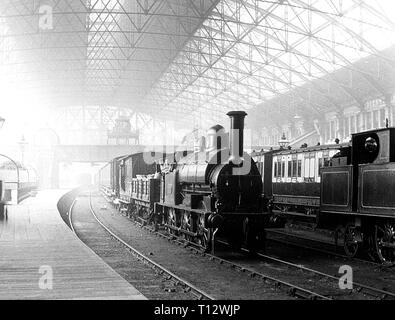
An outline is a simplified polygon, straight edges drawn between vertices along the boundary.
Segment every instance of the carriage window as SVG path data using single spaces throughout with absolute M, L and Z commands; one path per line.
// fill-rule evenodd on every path
M 292 171 L 292 167 L 293 161 L 288 161 L 288 177 L 292 177 L 293 176 Z
M 122 165 L 121 168 L 121 187 L 124 192 L 126 188 L 126 170 L 125 165 Z
M 277 177 L 281 177 L 282 169 L 281 171 L 282 167 L 281 169 L 281 163 L 279 160 L 277 164 L 278 170 L 278 172 Z
M 326 167 L 330 166 L 330 158 L 328 157 L 326 158 L 324 158 L 324 167 Z
M 292 160 L 292 177 L 296 177 L 298 173 L 297 160 Z
M 282 175 L 280 176 L 285 177 L 285 161 L 283 161 L 282 164 Z
M 310 158 L 310 170 L 309 177 L 313 179 L 314 179 L 315 175 L 315 158 Z
M 318 171 L 318 176 L 321 176 L 321 169 L 324 165 L 324 160 L 323 158 L 319 158 Z
M 309 176 L 310 168 L 310 160 L 309 158 L 305 158 L 304 176 L 306 178 L 310 177 Z
M 372 127 L 372 112 L 368 112 L 366 115 L 366 119 L 367 127 L 366 129 L 371 129 Z
M 373 113 L 373 127 L 374 129 L 379 128 L 379 111 L 377 110 L 376 109 Z
M 298 160 L 297 163 L 297 176 L 300 177 L 301 177 L 302 171 L 302 160 Z
M 385 127 L 386 125 L 385 109 L 380 109 L 380 127 Z
M 276 161 L 274 164 L 274 177 L 277 177 L 278 165 L 278 164 Z

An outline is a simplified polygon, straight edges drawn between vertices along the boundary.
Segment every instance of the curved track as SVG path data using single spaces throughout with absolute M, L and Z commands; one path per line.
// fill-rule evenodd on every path
M 244 263 L 239 256 L 222 258 L 217 255 L 212 255 L 203 253 L 193 245 L 182 239 L 179 239 L 172 235 L 160 231 L 156 231 L 150 227 L 140 225 L 151 233 L 167 239 L 185 247 L 190 247 L 190 250 L 207 257 L 211 260 L 219 261 L 222 264 L 227 264 L 236 269 L 249 274 L 252 277 L 258 277 L 276 285 L 286 287 L 291 293 L 300 298 L 310 299 L 314 298 L 323 299 L 338 298 L 351 299 L 380 299 L 384 300 L 388 299 L 395 300 L 395 293 L 365 284 L 354 281 L 349 281 L 353 289 L 340 290 L 339 285 L 341 278 L 328 273 L 317 270 L 287 261 L 276 257 L 261 253 L 254 253 L 260 260 L 248 263 Z M 259 261 L 270 262 L 272 267 L 281 266 L 285 266 L 291 271 L 301 271 L 300 278 L 307 278 L 307 281 L 320 281 L 329 285 L 332 289 L 323 294 L 318 293 L 310 289 L 303 288 L 288 281 L 280 280 L 280 279 L 259 271 L 263 269 L 259 264 Z M 242 249 L 242 252 L 250 254 L 247 249 Z M 369 262 L 369 265 L 377 265 Z M 229 245 L 223 241 L 222 244 Z M 361 262 L 367 262 L 361 259 Z
M 279 299 L 284 299 L 284 293 L 289 296 L 300 299 L 310 299 L 331 300 L 331 298 L 314 290 L 307 289 L 302 284 L 296 284 L 286 280 L 281 277 L 274 276 L 261 270 L 251 270 L 239 264 L 222 259 L 218 260 L 218 258 L 201 252 L 197 249 L 182 241 L 176 239 L 172 236 L 166 236 L 163 232 L 158 232 L 148 227 L 144 227 L 148 232 L 144 237 L 151 234 L 165 238 L 170 242 L 176 243 L 184 248 L 175 248 L 172 245 L 173 256 L 167 258 L 167 260 L 175 259 L 174 255 L 181 256 L 185 256 L 189 255 L 189 257 L 184 259 L 182 268 L 186 268 L 190 269 L 191 274 L 195 273 L 194 269 L 195 267 L 188 263 L 193 259 L 195 264 L 200 265 L 200 278 L 206 278 L 215 285 L 216 288 L 225 287 L 230 286 L 215 279 L 216 275 L 209 274 L 207 267 L 208 266 L 217 272 L 225 273 L 220 268 L 225 268 L 227 280 L 232 279 L 233 288 L 229 288 L 229 294 L 219 298 L 225 299 L 233 297 L 231 289 L 239 291 L 248 291 L 249 287 L 253 291 L 258 291 L 258 289 L 253 287 L 262 284 L 266 287 L 279 292 L 277 295 Z M 114 230 L 118 228 L 119 232 L 113 231 L 114 234 L 122 233 L 116 225 L 122 222 L 124 231 L 128 229 L 127 224 L 131 224 L 129 228 L 134 234 L 141 233 L 141 224 L 134 222 L 119 214 L 111 214 L 112 219 L 109 217 L 108 212 L 104 214 L 100 211 L 100 217 L 96 216 L 99 221 L 103 219 L 107 221 L 102 224 L 108 229 Z M 248 280 L 247 286 L 242 283 L 238 284 L 243 278 Z M 241 296 L 240 299 L 248 299 L 250 296 Z M 219 265 L 213 263 L 213 261 L 219 261 Z M 191 250 L 185 250 L 187 246 Z M 159 241 L 163 244 L 163 239 Z M 115 212 L 114 208 L 111 212 Z M 244 276 L 240 277 L 241 273 Z
M 214 300 L 214 298 L 188 282 L 174 274 L 162 266 L 156 263 L 121 239 L 99 220 L 92 208 L 89 196 L 89 214 L 91 217 L 97 224 L 97 225 L 94 231 L 95 235 L 93 241 L 96 242 L 96 241 L 108 243 L 108 239 L 98 239 L 99 235 L 97 228 L 100 228 L 111 237 L 111 239 L 119 244 L 125 249 L 123 253 L 124 254 L 128 252 L 140 263 L 139 269 L 141 267 L 145 269 L 144 273 L 147 273 L 147 267 L 155 271 L 156 276 L 148 283 L 147 287 L 149 287 L 149 297 L 163 299 L 172 299 L 173 297 L 180 300 L 180 294 L 186 296 L 181 299 L 189 299 Z M 79 216 L 78 220 L 74 217 L 76 214 L 74 209 L 77 202 L 77 198 L 72 204 L 69 211 L 69 223 L 72 230 L 83 242 L 87 242 L 87 228 L 83 218 Z M 163 285 L 164 282 L 167 293 L 162 293 L 159 287 Z M 180 290 L 174 290 L 175 286 L 180 288 Z M 92 220 L 87 223 L 92 225 Z M 137 270 L 133 269 L 132 273 Z M 145 291 L 144 294 L 148 295 Z M 156 291 L 151 294 L 152 291 Z
M 113 232 L 99 220 L 97 216 L 93 210 L 91 202 L 91 196 L 90 194 L 89 201 L 90 210 L 95 219 L 112 237 L 118 241 L 135 255 L 140 259 L 154 268 L 164 273 L 170 278 L 167 279 L 173 279 L 181 283 L 184 287 L 189 288 L 193 292 L 195 292 L 200 299 L 215 300 L 211 296 L 187 281 L 176 275 L 166 268 L 160 265 L 146 256 L 142 253 L 134 248 L 118 236 Z

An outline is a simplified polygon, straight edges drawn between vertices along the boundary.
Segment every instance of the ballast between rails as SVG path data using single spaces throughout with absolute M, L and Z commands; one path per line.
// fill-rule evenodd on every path
M 382 300 L 389 298 L 395 299 L 395 293 L 390 292 L 359 283 L 352 280 L 353 290 L 369 294 L 376 297 Z M 264 259 L 273 261 L 279 263 L 301 270 L 334 280 L 339 282 L 339 278 L 335 276 L 309 268 L 289 262 L 276 258 L 257 252 L 255 252 L 258 256 Z M 249 252 L 249 249 L 242 248 L 242 251 Z
M 105 224 L 101 222 L 94 211 L 92 207 L 91 198 L 91 194 L 89 194 L 89 205 L 90 211 L 92 215 L 95 219 L 111 236 L 127 248 L 131 252 L 140 259 L 154 267 L 156 269 L 166 274 L 171 278 L 177 281 L 182 284 L 189 289 L 194 293 L 195 293 L 198 298 L 208 300 L 215 300 L 215 298 L 201 290 L 192 284 L 176 275 L 167 269 L 160 265 L 155 262 L 131 246 L 126 242 L 109 229 Z
M 238 264 L 216 256 L 211 254 L 205 253 L 198 249 L 194 243 L 188 242 L 187 244 L 179 239 L 173 235 L 168 236 L 160 232 L 135 221 L 131 220 L 133 222 L 153 234 L 171 241 L 183 246 L 188 247 L 196 253 L 204 256 L 208 258 L 212 261 L 216 261 L 222 264 L 228 265 L 236 270 L 249 273 L 249 276 L 259 278 L 268 283 L 274 284 L 277 287 L 283 287 L 288 288 L 288 294 L 294 297 L 307 300 L 333 300 L 329 297 L 327 297 L 315 292 L 303 288 L 290 283 L 267 275 L 246 267 L 242 266 Z M 104 193 L 103 197 L 108 201 Z

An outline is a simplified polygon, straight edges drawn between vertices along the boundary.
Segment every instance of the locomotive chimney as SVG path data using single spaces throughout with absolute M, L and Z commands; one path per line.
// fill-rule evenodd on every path
M 244 150 L 243 151 L 244 129 L 244 119 L 247 113 L 243 111 L 233 111 L 226 114 L 231 118 L 230 137 L 230 157 L 229 161 L 235 165 L 239 165 L 242 163 Z

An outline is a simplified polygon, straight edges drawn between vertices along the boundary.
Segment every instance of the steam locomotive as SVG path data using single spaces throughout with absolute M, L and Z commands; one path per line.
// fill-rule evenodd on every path
M 353 258 L 361 248 L 383 263 L 395 263 L 395 198 L 393 194 L 395 187 L 395 127 L 352 134 L 351 143 L 319 146 L 289 150 L 282 149 L 265 152 L 257 152 L 252 155 L 255 160 L 262 175 L 264 198 L 268 204 L 266 208 L 271 216 L 270 221 L 279 226 L 291 221 L 293 224 L 310 222 L 314 230 L 331 230 L 335 239 L 341 234 L 345 253 Z
M 262 180 L 258 169 L 251 156 L 243 151 L 244 120 L 247 113 L 240 111 L 227 113 L 231 120 L 231 128 L 228 134 L 220 124 L 209 128 L 207 143 L 203 140 L 198 151 L 187 153 L 154 154 L 148 164 L 143 153 L 115 159 L 99 172 L 98 180 L 104 193 L 113 199 L 121 211 L 130 216 L 146 223 L 152 222 L 157 226 L 162 226 L 173 234 L 185 237 L 189 241 L 196 243 L 206 250 L 210 251 L 215 235 L 223 237 L 236 247 L 244 244 L 252 249 L 257 247 L 263 236 L 265 214 L 262 209 Z

